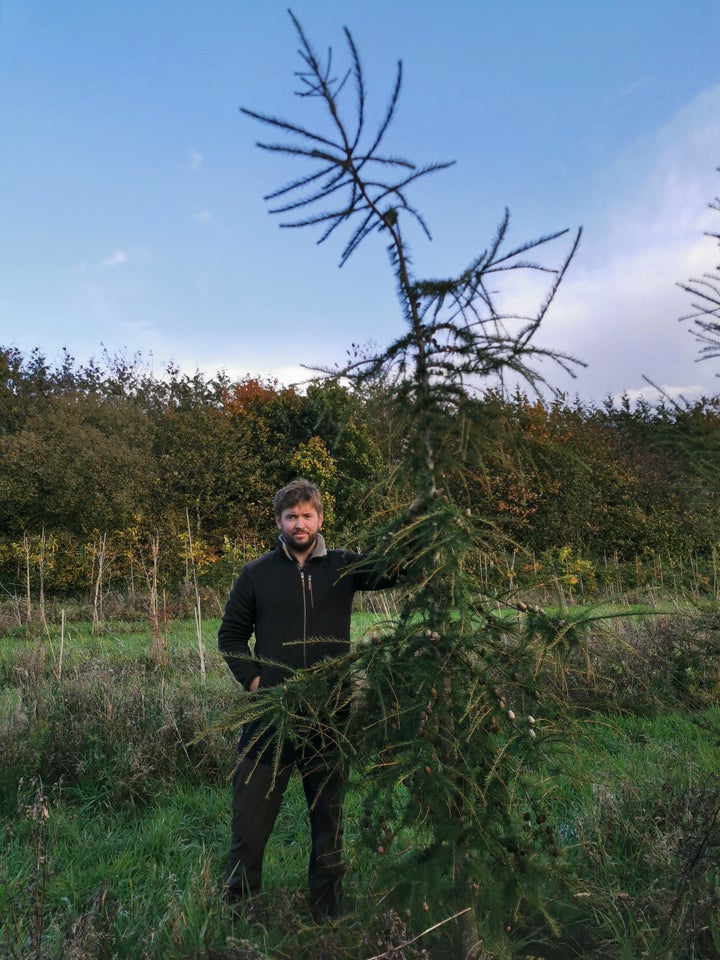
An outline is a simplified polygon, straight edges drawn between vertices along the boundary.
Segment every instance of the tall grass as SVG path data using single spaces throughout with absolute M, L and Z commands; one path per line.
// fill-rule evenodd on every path
M 412 849 L 413 836 L 396 838 L 391 853 L 369 854 L 360 841 L 364 783 L 358 771 L 347 802 L 348 914 L 333 924 L 311 925 L 304 903 L 308 836 L 305 803 L 299 783 L 294 779 L 267 852 L 265 896 L 250 915 L 229 913 L 221 902 L 220 880 L 229 832 L 230 781 L 236 733 L 217 724 L 242 694 L 214 649 L 217 622 L 205 620 L 205 679 L 201 674 L 195 621 L 169 623 L 166 649 L 160 650 L 145 624 L 115 624 L 102 637 L 79 625 L 51 627 L 38 640 L 4 638 L 0 644 L 0 805 L 4 827 L 0 887 L 0 953 L 9 960 L 114 958 L 206 958 L 212 960 L 355 958 L 444 958 L 444 916 L 436 910 L 431 890 L 414 890 L 405 899 L 386 876 L 403 877 L 403 851 Z M 564 754 L 546 766 L 547 822 L 527 822 L 528 833 L 542 835 L 557 853 L 542 896 L 516 907 L 503 897 L 503 876 L 477 878 L 484 890 L 484 957 L 629 958 L 708 960 L 720 956 L 720 711 L 718 707 L 717 613 L 711 608 L 695 615 L 624 618 L 590 638 L 586 653 L 568 662 L 562 680 L 565 695 L 576 710 L 575 727 Z M 366 613 L 355 618 L 356 634 L 368 629 L 374 618 Z

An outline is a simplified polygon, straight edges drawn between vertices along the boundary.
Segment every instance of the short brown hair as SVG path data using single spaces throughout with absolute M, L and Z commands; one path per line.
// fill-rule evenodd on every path
M 310 502 L 319 514 L 323 513 L 322 495 L 317 485 L 303 478 L 297 478 L 278 491 L 273 498 L 273 506 L 276 517 L 280 517 L 284 510 L 305 502 Z

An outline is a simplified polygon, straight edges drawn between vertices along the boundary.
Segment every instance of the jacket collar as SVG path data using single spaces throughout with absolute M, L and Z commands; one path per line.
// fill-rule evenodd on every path
M 306 558 L 306 562 L 317 557 L 322 557 L 327 555 L 326 543 L 322 534 L 318 533 L 314 547 L 310 555 Z M 289 550 L 285 542 L 284 538 L 281 533 L 278 539 L 281 548 L 286 557 L 296 564 L 298 561 Z

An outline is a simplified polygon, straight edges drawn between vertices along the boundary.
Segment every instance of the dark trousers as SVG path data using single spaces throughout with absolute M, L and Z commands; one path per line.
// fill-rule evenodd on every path
M 283 758 L 283 762 L 273 781 L 273 769 L 270 764 L 259 762 L 257 756 L 244 757 L 237 765 L 233 774 L 231 845 L 227 862 L 225 881 L 228 899 L 235 900 L 256 896 L 261 890 L 264 853 L 278 814 L 281 802 L 293 770 L 296 766 L 301 776 L 309 812 L 311 835 L 311 849 L 308 870 L 310 908 L 314 917 L 335 916 L 339 911 L 344 866 L 342 860 L 342 810 L 346 779 L 339 767 L 317 752 L 298 750 Z

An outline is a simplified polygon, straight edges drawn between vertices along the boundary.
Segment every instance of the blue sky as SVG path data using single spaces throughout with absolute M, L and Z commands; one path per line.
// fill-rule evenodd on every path
M 309 123 L 307 102 L 295 97 L 298 43 L 285 4 L 264 0 L 0 0 L 0 345 L 40 351 L 56 362 L 65 347 L 80 363 L 108 354 L 139 355 L 156 371 L 172 361 L 191 373 L 274 376 L 285 384 L 308 375 L 300 368 L 341 363 L 352 341 L 384 343 L 403 329 L 382 239 L 376 238 L 339 270 L 340 242 L 316 245 L 312 231 L 281 230 L 261 197 L 300 171 L 284 158 L 270 157 L 253 146 L 267 132 L 239 112 L 240 105 Z M 697 362 L 698 346 L 679 317 L 690 310 L 689 298 L 675 284 L 718 265 L 718 244 L 702 234 L 720 227 L 708 205 L 720 192 L 720 3 L 716 0 L 354 0 L 297 0 L 292 7 L 319 53 L 332 45 L 336 63 L 346 62 L 342 26 L 352 30 L 365 68 L 371 111 L 384 112 L 399 58 L 404 62 L 404 83 L 398 118 L 387 145 L 417 163 L 456 159 L 456 166 L 425 181 L 413 196 L 434 234 L 432 243 L 412 235 L 416 273 L 434 276 L 456 273 L 483 250 L 508 206 L 514 243 L 565 227 L 585 229 L 581 248 L 540 337 L 540 342 L 587 361 L 574 382 L 558 374 L 552 382 L 590 402 L 647 388 L 644 375 L 674 394 L 718 393 L 717 362 Z

